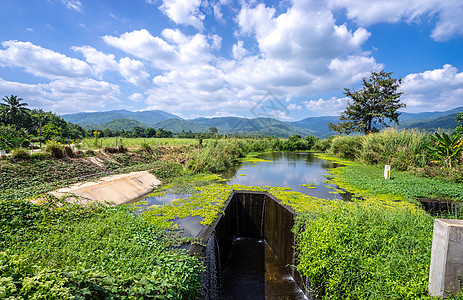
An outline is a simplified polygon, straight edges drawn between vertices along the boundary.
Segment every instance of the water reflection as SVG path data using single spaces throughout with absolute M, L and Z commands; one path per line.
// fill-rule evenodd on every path
M 325 183 L 327 172 L 329 169 L 338 167 L 338 164 L 318 158 L 313 153 L 299 152 L 274 152 L 260 155 L 259 158 L 269 160 L 266 162 L 244 162 L 230 168 L 225 172 L 221 174 L 223 178 L 227 179 L 226 184 L 236 184 L 252 186 L 263 186 L 288 187 L 295 191 L 311 196 L 326 199 L 341 199 L 345 201 L 350 201 L 351 194 L 347 193 L 338 193 L 335 189 L 334 185 Z M 194 217 L 190 216 L 185 218 L 172 221 L 185 229 L 181 236 L 188 236 L 193 237 L 197 235 L 204 226 L 200 224 L 201 218 L 197 216 Z M 143 205 L 142 210 L 148 208 L 152 205 L 160 205 L 169 204 L 175 199 L 182 199 L 191 196 L 191 194 L 166 194 L 165 196 L 149 197 L 145 198 L 147 205 Z M 310 184 L 311 188 L 304 187 L 302 184 Z
M 294 191 L 300 192 L 310 196 L 327 199 L 344 199 L 343 195 L 337 193 L 332 189 L 336 186 L 325 183 L 327 171 L 340 165 L 318 158 L 314 154 L 303 152 L 275 152 L 260 155 L 259 158 L 270 160 L 270 162 L 244 162 L 234 168 L 223 175 L 227 180 L 227 184 L 237 184 L 255 186 L 289 187 Z M 308 188 L 301 185 L 304 184 L 311 184 L 314 188 Z

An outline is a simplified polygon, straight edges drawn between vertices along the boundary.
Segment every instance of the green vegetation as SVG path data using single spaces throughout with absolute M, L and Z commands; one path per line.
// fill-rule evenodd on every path
M 195 257 L 171 247 L 172 241 L 158 226 L 146 222 L 143 218 L 132 215 L 133 208 L 124 206 L 112 208 L 101 205 L 80 206 L 57 200 L 50 199 L 41 206 L 22 201 L 0 201 L 0 209 L 2 213 L 0 231 L 0 272 L 1 278 L 0 299 L 57 299 L 144 299 L 149 298 L 178 299 L 193 299 L 199 296 L 199 277 L 202 267 L 201 262 Z
M 417 198 L 444 198 L 462 202 L 460 157 L 456 157 L 451 169 L 440 163 L 433 163 L 425 147 L 433 142 L 424 132 L 390 130 L 364 136 L 333 137 L 326 140 L 295 135 L 287 139 L 267 138 L 230 138 L 198 139 L 122 138 L 101 138 L 99 132 L 84 141 L 78 152 L 56 141 L 47 143 L 48 152 L 31 154 L 23 150 L 15 150 L 7 160 L 0 162 L 0 211 L 5 212 L 0 219 L 0 279 L 5 289 L 0 289 L 0 298 L 12 296 L 27 298 L 112 298 L 116 299 L 155 298 L 190 299 L 198 296 L 200 261 L 173 247 L 184 241 L 174 234 L 173 219 L 200 215 L 202 224 L 209 225 L 216 219 L 233 190 L 268 191 L 299 214 L 296 228 L 299 263 L 298 270 L 312 281 L 312 286 L 322 299 L 412 299 L 427 298 L 430 241 L 432 237 L 432 217 L 423 212 L 416 203 Z M 225 170 L 238 161 L 262 162 L 254 154 L 270 151 L 303 151 L 312 149 L 327 150 L 336 156 L 357 160 L 355 162 L 337 158 L 337 162 L 345 166 L 331 170 L 330 181 L 344 190 L 355 194 L 351 202 L 321 199 L 292 191 L 286 188 L 225 185 L 216 173 Z M 135 218 L 133 207 L 124 206 L 112 208 L 101 205 L 79 206 L 54 199 L 38 206 L 22 200 L 26 198 L 46 198 L 43 193 L 71 183 L 112 173 L 118 173 L 148 169 L 165 183 L 156 189 L 154 196 L 175 193 L 192 194 L 186 198 L 174 200 L 169 204 L 149 207 Z M 383 166 L 386 162 L 393 165 L 391 180 L 383 180 Z M 16 129 L 4 126 L 6 133 Z M 453 181 L 443 178 L 452 173 Z M 320 155 L 321 159 L 336 159 L 328 156 Z
M 427 289 L 432 235 L 433 218 L 425 213 L 403 209 L 388 209 L 382 206 L 364 206 L 355 204 L 341 203 L 315 214 L 298 214 L 296 231 L 298 235 L 297 249 L 300 262 L 297 268 L 300 273 L 308 277 L 315 292 L 323 299 L 422 299 L 429 298 Z

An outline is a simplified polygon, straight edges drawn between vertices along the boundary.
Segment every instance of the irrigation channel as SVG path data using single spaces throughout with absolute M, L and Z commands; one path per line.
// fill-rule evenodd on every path
M 173 221 L 184 228 L 183 235 L 200 238 L 206 246 L 192 245 L 188 251 L 204 256 L 207 271 L 203 276 L 203 299 L 310 299 L 311 295 L 307 292 L 308 283 L 294 270 L 295 258 L 294 246 L 295 237 L 291 230 L 294 224 L 294 211 L 289 207 L 280 204 L 278 199 L 266 192 L 257 192 L 235 191 L 228 200 L 223 214 L 210 226 L 200 225 L 201 217 L 189 217 Z M 226 184 L 240 184 L 250 186 L 265 186 L 288 187 L 295 191 L 325 199 L 346 199 L 350 195 L 337 193 L 324 182 L 328 169 L 338 167 L 335 163 L 317 158 L 312 153 L 296 152 L 277 152 L 260 155 L 259 158 L 269 161 L 244 162 L 228 170 L 223 176 L 227 180 Z M 152 197 L 144 199 L 148 205 L 170 203 L 173 199 L 186 197 L 190 195 L 171 194 L 161 197 Z M 311 189 L 301 185 L 311 183 Z

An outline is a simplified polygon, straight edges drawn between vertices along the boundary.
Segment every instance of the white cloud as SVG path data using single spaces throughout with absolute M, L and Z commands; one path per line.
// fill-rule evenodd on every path
M 458 73 L 458 69 L 448 64 L 439 69 L 430 70 L 420 73 L 415 73 L 407 75 L 402 82 L 401 89 L 404 93 L 401 98 L 403 102 L 407 104 L 405 111 L 410 112 L 437 111 L 447 110 L 463 105 L 463 72 Z
M 321 98 L 317 100 L 311 100 L 302 102 L 306 109 L 319 115 L 339 115 L 343 111 L 344 111 L 347 106 L 349 100 L 350 99 L 346 97 L 342 98 L 333 97 L 326 100 Z
M 237 43 L 233 45 L 232 52 L 233 56 L 236 60 L 240 60 L 250 52 L 243 47 L 243 41 L 238 41 Z
M 61 0 L 62 3 L 65 4 L 68 9 L 77 11 L 81 11 L 82 4 L 81 1 L 77 0 Z
M 463 14 L 463 1 L 423 0 L 392 0 L 388 1 L 378 0 L 359 0 L 355 1 L 345 0 L 329 0 L 330 7 L 335 8 L 346 8 L 348 17 L 355 20 L 362 25 L 369 25 L 381 22 L 388 22 L 392 23 L 404 21 L 421 23 L 436 16 L 437 22 L 431 36 L 438 41 L 446 40 L 454 36 L 463 34 L 463 20 L 461 17 Z
M 131 95 L 127 98 L 130 100 L 134 102 L 142 102 L 144 97 L 142 94 L 138 93 L 135 93 Z
M 121 59 L 119 63 L 120 68 L 120 72 L 123 77 L 129 82 L 135 85 L 142 87 L 147 87 L 150 83 L 148 79 L 151 75 L 145 71 L 144 64 L 139 61 L 135 60 L 126 57 Z
M 300 105 L 294 104 L 296 103 L 292 103 L 288 105 L 287 108 L 289 110 L 302 110 L 302 106 Z
M 55 112 L 59 114 L 69 113 L 79 111 L 88 111 L 101 110 L 107 108 L 110 103 L 120 102 L 117 97 L 120 93 L 119 86 L 103 81 L 97 81 L 92 79 L 80 78 L 76 78 L 58 79 L 46 84 L 27 84 L 9 81 L 0 78 L 0 94 L 15 94 L 20 95 L 31 108 L 39 107 L 45 110 Z
M 119 49 L 138 58 L 150 61 L 156 66 L 160 68 L 169 68 L 170 63 L 174 62 L 178 55 L 174 46 L 170 45 L 165 41 L 158 37 L 153 37 L 146 29 L 138 30 L 122 34 L 120 37 L 108 36 L 104 36 L 103 40 L 109 45 Z
M 199 9 L 201 5 L 201 0 L 163 0 L 163 4 L 158 8 L 173 21 L 177 24 L 189 25 L 194 27 L 200 30 L 204 29 L 202 21 L 204 20 L 205 16 L 201 13 Z
M 7 50 L 0 50 L 0 66 L 7 67 L 18 67 L 22 68 L 27 72 L 36 76 L 54 79 L 69 77 L 79 77 L 92 76 L 93 72 L 90 66 L 83 61 L 73 58 L 68 57 L 62 54 L 35 45 L 29 42 L 22 42 L 12 40 L 1 43 Z
M 220 46 L 220 37 L 213 35 L 209 37 L 202 34 L 197 34 L 190 36 L 185 35 L 179 30 L 166 29 L 162 31 L 162 35 L 166 40 L 162 38 L 153 36 L 145 29 L 122 34 L 120 37 L 108 36 L 104 36 L 103 39 L 106 43 L 138 58 L 148 61 L 157 68 L 165 70 L 170 70 L 176 68 L 192 67 L 196 65 L 208 63 L 212 59 L 211 50 Z
M 113 54 L 108 55 L 93 48 L 89 46 L 84 46 L 82 47 L 72 47 L 71 49 L 75 51 L 80 52 L 84 55 L 86 61 L 92 65 L 93 70 L 96 75 L 102 75 L 105 71 L 110 70 L 118 70 L 118 64 Z

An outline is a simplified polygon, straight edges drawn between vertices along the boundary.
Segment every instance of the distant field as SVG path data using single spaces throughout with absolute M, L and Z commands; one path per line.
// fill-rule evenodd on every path
M 145 143 L 152 146 L 167 145 L 194 145 L 198 144 L 198 139 L 176 138 L 120 138 L 110 137 L 108 138 L 102 138 L 98 139 L 98 143 L 96 146 L 94 138 L 86 138 L 82 140 L 81 145 L 82 149 L 86 150 L 89 149 L 94 149 L 100 147 L 114 147 L 121 144 L 126 147 L 135 148 L 139 147 Z

